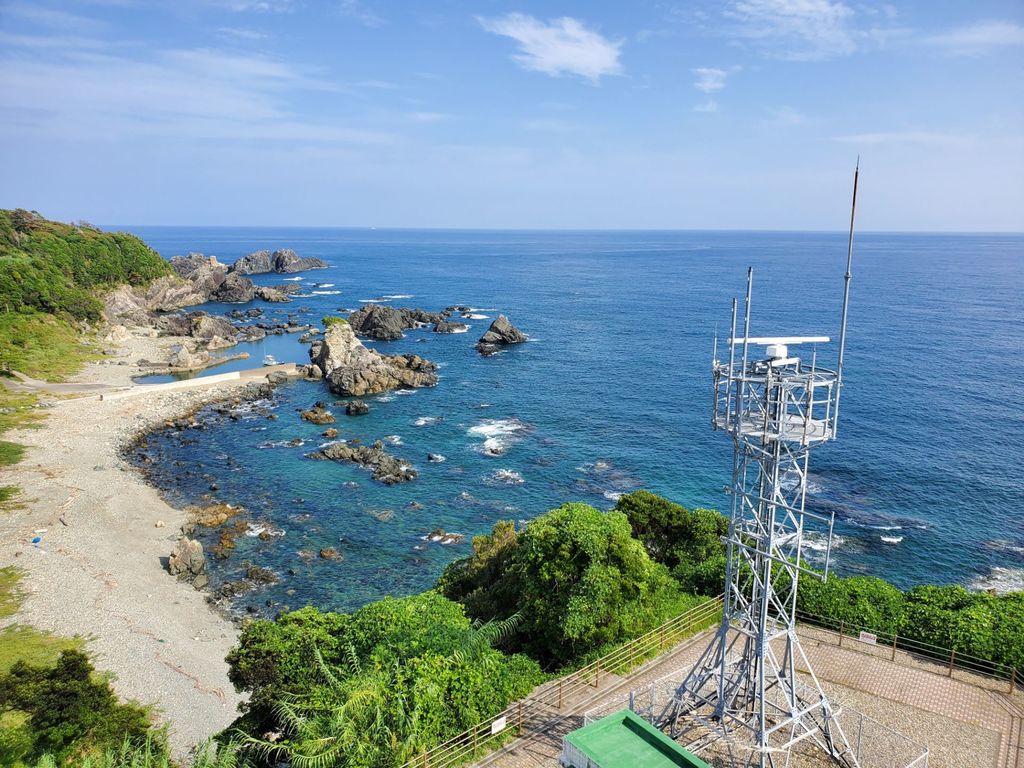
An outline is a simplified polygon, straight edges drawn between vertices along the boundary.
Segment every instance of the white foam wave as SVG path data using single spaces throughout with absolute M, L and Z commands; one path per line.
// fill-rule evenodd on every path
M 388 435 L 384 437 L 384 441 L 394 446 L 400 446 L 404 445 L 404 444 L 400 435 Z
M 340 291 L 336 290 L 316 290 L 312 291 L 312 295 L 337 295 L 341 293 Z
M 414 426 L 421 427 L 435 425 L 443 421 L 443 417 L 437 416 L 422 416 L 417 418 L 412 422 Z
M 880 539 L 883 542 L 887 544 L 898 544 L 902 542 L 904 538 L 903 536 L 881 536 Z
M 519 472 L 509 469 L 498 469 L 486 478 L 489 482 L 498 484 L 513 485 L 523 484 L 525 480 Z
M 286 281 L 292 281 L 296 282 L 304 280 L 304 278 L 300 276 L 295 277 L 285 278 L 283 279 Z
M 478 320 L 482 320 L 489 319 L 488 315 L 479 314 L 477 313 L 469 313 L 463 315 L 464 318 L 469 319 Z
M 400 389 L 395 391 L 395 395 L 404 396 L 412 395 L 416 393 L 416 389 Z
M 615 491 L 604 491 L 602 495 L 608 500 L 614 502 L 618 502 L 624 493 Z
M 335 284 L 331 283 L 318 283 L 317 286 L 321 288 L 331 288 L 335 286 Z
M 407 299 L 414 298 L 414 295 L 410 294 L 389 294 L 381 297 L 386 300 Z
M 968 586 L 977 591 L 993 591 L 999 594 L 1010 592 L 1024 591 L 1024 568 L 1009 568 L 996 566 L 991 568 L 988 574 L 977 577 L 970 582 Z
M 466 327 L 458 327 L 448 332 L 454 334 L 467 333 L 470 329 L 467 325 Z
M 384 395 L 376 397 L 377 402 L 390 402 L 395 399 L 393 395 Z
M 249 537 L 258 537 L 265 532 L 267 536 L 276 537 L 284 537 L 286 531 L 274 528 L 268 525 L 264 525 L 253 523 L 249 523 L 245 531 L 245 535 Z
M 530 425 L 515 418 L 507 419 L 485 419 L 467 430 L 467 434 L 474 437 L 483 437 L 484 439 L 478 450 L 488 455 L 495 456 L 503 454 L 515 443 L 522 439 L 525 433 L 533 429 Z

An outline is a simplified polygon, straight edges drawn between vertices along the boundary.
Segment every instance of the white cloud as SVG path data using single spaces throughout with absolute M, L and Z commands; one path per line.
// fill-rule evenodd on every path
M 709 67 L 698 67 L 691 71 L 697 76 L 697 80 L 693 83 L 696 89 L 705 93 L 711 93 L 720 90 L 725 87 L 727 78 L 729 74 L 726 70 Z
M 339 0 L 338 9 L 342 16 L 352 19 L 367 27 L 374 28 L 382 26 L 388 22 L 385 19 L 377 15 L 363 6 L 360 0 Z
M 339 92 L 344 89 L 282 61 L 262 56 L 229 54 L 204 48 L 148 51 L 144 60 L 79 48 L 54 54 L 52 48 L 26 47 L 7 59 L 0 75 L 0 111 L 5 117 L 0 136 L 41 136 L 79 141 L 98 140 L 105 141 L 157 136 L 177 140 L 198 139 L 304 141 L 352 144 L 386 143 L 395 140 L 390 134 L 341 125 L 334 121 L 310 121 L 290 110 L 290 99 L 297 93 L 313 91 Z
M 872 132 L 839 136 L 833 138 L 837 142 L 876 147 L 902 145 L 912 145 L 926 147 L 942 147 L 963 146 L 972 145 L 975 141 L 973 136 L 926 131 L 912 130 L 905 131 Z
M 564 17 L 546 23 L 528 15 L 512 13 L 498 18 L 477 18 L 482 27 L 492 33 L 509 37 L 518 42 L 520 51 L 514 58 L 525 69 L 542 72 L 552 76 L 577 75 L 596 85 L 602 76 L 622 74 L 619 58 L 622 41 L 610 41 L 574 18 Z
M 294 11 L 294 6 L 292 0 L 226 0 L 227 7 L 236 12 L 284 13 L 288 13 Z
M 1014 22 L 993 20 L 991 21 L 981 21 L 960 27 L 926 38 L 928 44 L 946 48 L 955 53 L 966 54 L 979 54 L 995 48 L 1024 45 L 1024 26 Z
M 32 5 L 17 3 L 3 5 L 2 11 L 4 15 L 17 18 L 30 24 L 65 30 L 78 34 L 94 34 L 105 28 L 105 24 L 95 19 L 64 11 L 39 7 Z
M 713 99 L 708 99 L 707 101 L 697 105 L 693 108 L 695 112 L 706 113 L 714 113 L 718 111 L 719 107 L 718 102 Z
M 225 27 L 221 27 L 216 31 L 223 37 L 239 40 L 252 41 L 256 41 L 265 39 L 269 36 L 265 33 L 255 30 L 243 28 Z
M 796 60 L 815 60 L 850 54 L 857 48 L 857 34 L 852 25 L 854 10 L 838 0 L 736 0 L 724 15 L 738 23 L 735 33 L 760 45 L 765 52 L 777 57 Z

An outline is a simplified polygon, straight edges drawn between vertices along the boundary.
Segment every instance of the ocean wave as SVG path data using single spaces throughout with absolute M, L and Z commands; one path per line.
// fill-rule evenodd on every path
M 999 594 L 1010 592 L 1024 591 L 1024 569 L 995 566 L 991 568 L 987 574 L 972 579 L 968 584 L 969 588 L 978 591 L 993 591 Z
M 382 395 L 375 398 L 378 402 L 390 402 L 395 399 L 393 395 Z
M 475 313 L 468 313 L 461 316 L 466 319 L 481 320 L 490 319 L 488 315 L 486 315 Z
M 301 447 L 306 444 L 306 440 L 299 438 L 295 438 L 290 440 L 283 440 L 269 441 L 262 443 L 257 447 L 260 449 L 289 448 L 294 448 Z
M 623 496 L 623 492 L 613 491 L 609 491 L 607 490 L 602 493 L 603 497 L 610 501 L 614 502 L 618 502 L 621 497 Z
M 274 527 L 268 524 L 249 523 L 244 533 L 245 536 L 256 538 L 264 534 L 270 537 L 285 537 L 285 531 Z
M 325 288 L 330 288 L 335 287 L 335 284 L 331 283 L 318 283 L 317 282 L 316 287 Z
M 516 485 L 523 484 L 525 481 L 523 477 L 519 472 L 509 469 L 499 469 L 488 475 L 485 481 L 491 484 L 506 485 Z
M 336 290 L 329 290 L 325 291 L 319 290 L 312 291 L 312 295 L 337 295 L 341 293 L 340 291 Z
M 382 297 L 383 299 L 388 300 L 407 299 L 414 298 L 416 295 L 408 294 L 387 294 Z
M 885 543 L 890 544 L 899 544 L 904 540 L 904 536 L 880 536 L 880 540 Z
M 494 456 L 502 455 L 513 445 L 518 442 L 527 434 L 533 430 L 533 426 L 514 417 L 506 419 L 485 419 L 467 430 L 467 434 L 473 437 L 485 438 L 477 450 L 487 455 Z
M 383 440 L 391 445 L 396 446 L 400 446 L 404 445 L 403 441 L 400 435 L 392 434 L 384 437 Z
M 415 394 L 417 390 L 413 389 L 399 389 L 394 391 L 395 395 L 403 396 L 407 396 Z
M 413 420 L 412 425 L 419 427 L 430 426 L 435 425 L 443 421 L 443 417 L 437 416 L 422 416 Z
M 282 280 L 288 281 L 292 281 L 296 282 L 304 280 L 304 277 L 298 276 L 296 277 L 285 278 Z
M 467 333 L 470 329 L 468 326 L 466 327 L 456 328 L 447 332 L 453 334 L 458 334 Z

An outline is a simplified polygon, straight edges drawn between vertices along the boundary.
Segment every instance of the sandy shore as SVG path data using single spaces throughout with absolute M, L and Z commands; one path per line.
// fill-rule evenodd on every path
M 228 680 L 225 656 L 237 637 L 236 627 L 208 607 L 203 594 L 169 576 L 163 564 L 185 521 L 183 513 L 170 507 L 118 454 L 118 449 L 140 431 L 244 384 L 236 379 L 201 389 L 146 394 L 102 401 L 97 395 L 42 397 L 52 404 L 42 428 L 8 433 L 5 438 L 29 446 L 23 462 L 0 472 L 0 485 L 17 484 L 23 489 L 24 509 L 0 516 L 0 566 L 17 566 L 25 571 L 26 598 L 20 612 L 10 620 L 65 635 L 89 636 L 87 647 L 98 668 L 115 673 L 114 688 L 122 697 L 156 705 L 162 720 L 169 723 L 172 745 L 179 754 L 229 724 L 235 718 L 240 699 Z M 107 359 L 129 364 L 91 364 L 72 381 L 125 385 L 141 371 L 134 364 L 139 358 L 166 359 L 165 349 L 175 340 L 131 337 L 120 346 L 121 357 Z M 30 543 L 35 534 L 42 538 L 38 546 Z

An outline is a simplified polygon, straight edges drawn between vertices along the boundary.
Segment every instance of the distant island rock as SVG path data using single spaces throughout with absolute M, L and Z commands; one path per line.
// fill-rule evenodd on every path
M 248 275 L 268 273 L 292 273 L 314 269 L 328 268 L 328 264 L 320 259 L 311 257 L 299 257 L 295 251 L 290 249 L 281 249 L 272 252 L 268 250 L 259 250 L 242 257 L 235 261 L 227 270 L 231 273 L 241 275 Z
M 324 372 L 326 382 L 331 392 L 342 396 L 359 397 L 401 387 L 429 387 L 437 384 L 436 364 L 415 355 L 383 355 L 375 350 L 369 350 L 358 340 L 351 325 L 344 320 L 327 318 L 323 340 L 314 341 L 309 351 L 310 361 Z
M 507 319 L 505 315 L 501 314 L 493 321 L 488 329 L 481 337 L 475 348 L 483 355 L 494 355 L 502 346 L 521 343 L 528 340 L 528 336 L 517 328 Z

